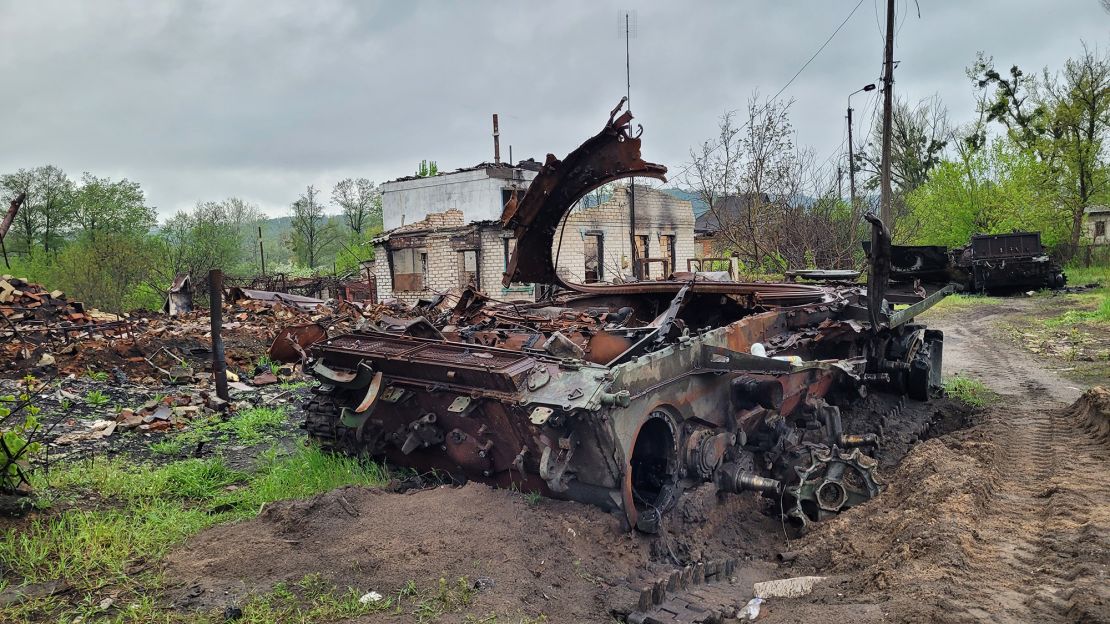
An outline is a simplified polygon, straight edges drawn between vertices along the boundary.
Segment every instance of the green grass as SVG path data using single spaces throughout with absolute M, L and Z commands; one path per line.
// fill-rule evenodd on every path
M 269 451 L 255 472 L 248 474 L 230 469 L 221 459 L 189 459 L 158 467 L 129 465 L 122 459 L 76 462 L 35 476 L 35 486 L 43 501 L 62 507 L 72 501 L 85 501 L 82 506 L 34 519 L 25 527 L 0 532 L 0 563 L 8 569 L 5 579 L 20 578 L 25 584 L 63 578 L 75 586 L 75 595 L 92 594 L 107 585 L 121 590 L 120 598 L 138 605 L 124 622 L 193 621 L 142 616 L 144 603 L 162 584 L 155 572 L 135 571 L 145 563 L 162 557 L 174 545 L 204 528 L 230 520 L 253 517 L 269 502 L 293 498 L 304 498 L 345 485 L 380 486 L 388 482 L 388 474 L 381 466 L 323 452 L 314 446 L 307 446 L 288 456 Z M 63 604 L 57 598 L 47 598 L 0 609 L 0 621 L 25 621 L 29 613 L 56 612 L 64 622 L 84 613 L 82 605 Z M 311 607 L 307 612 L 330 618 L 326 613 L 344 613 L 351 606 L 346 598 L 337 598 L 335 605 Z M 314 621 L 298 618 L 294 620 L 281 619 L 248 621 Z M 11 580 L 0 580 L 1 588 Z
M 95 371 L 88 369 L 86 375 L 88 378 L 94 381 L 101 382 L 107 382 L 109 377 L 107 372 L 100 371 Z
M 1100 283 L 1103 289 L 1110 287 L 1110 266 L 1093 266 L 1091 267 L 1074 267 L 1066 268 L 1064 271 L 1067 277 L 1068 284 L 1072 286 L 1079 286 L 1094 283 Z
M 90 390 L 86 395 L 84 399 L 85 403 L 94 407 L 99 407 L 105 405 L 110 401 L 110 397 L 106 394 L 98 390 Z
M 945 379 L 943 386 L 945 393 L 950 397 L 973 407 L 980 408 L 996 402 L 1000 398 L 998 394 L 988 388 L 983 382 L 958 375 L 956 375 Z
M 192 420 L 186 430 L 176 433 L 167 433 L 163 439 L 150 445 L 151 451 L 158 454 L 173 456 L 194 448 L 200 443 L 218 440 L 230 441 L 233 435 L 240 443 L 247 445 L 259 444 L 279 433 L 289 418 L 284 408 L 274 408 L 256 407 L 242 411 L 225 420 L 218 414 L 213 414 Z
M 255 444 L 264 440 L 268 435 L 278 432 L 283 424 L 287 421 L 287 414 L 283 408 L 277 408 L 255 407 L 238 413 L 230 419 L 216 426 L 217 430 L 234 434 L 243 444 Z
M 1002 303 L 1001 299 L 997 297 L 979 295 L 957 293 L 948 296 L 938 302 L 923 314 L 939 314 L 962 311 L 982 305 L 994 305 Z

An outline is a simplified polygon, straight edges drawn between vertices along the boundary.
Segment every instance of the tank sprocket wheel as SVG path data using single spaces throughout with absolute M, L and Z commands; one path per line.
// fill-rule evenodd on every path
M 846 450 L 814 444 L 807 444 L 794 467 L 798 480 L 784 490 L 784 495 L 789 505 L 786 515 L 806 526 L 811 522 L 827 519 L 878 495 L 886 487 L 877 479 L 875 471 L 877 462 L 857 448 Z

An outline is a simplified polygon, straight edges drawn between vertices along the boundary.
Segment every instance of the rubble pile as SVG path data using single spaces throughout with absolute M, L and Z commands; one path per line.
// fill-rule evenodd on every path
M 134 430 L 141 432 L 157 432 L 184 429 L 194 420 L 228 409 L 228 403 L 209 391 L 185 392 L 153 398 L 134 408 L 123 407 L 113 418 L 98 419 L 87 423 L 87 427 L 83 429 L 74 429 L 55 438 L 53 443 L 58 446 L 64 446 L 80 442 L 108 437 L 115 433 Z M 77 426 L 76 421 L 70 425 Z
M 11 275 L 2 275 L 0 279 L 0 315 L 4 319 L 6 327 L 0 328 L 0 340 L 20 335 L 34 341 L 34 335 L 45 332 L 64 334 L 91 324 L 120 320 L 118 316 L 93 310 L 86 311 L 82 303 L 69 301 L 63 292 L 58 290 L 50 291 L 45 287 Z
M 143 311 L 119 315 L 102 313 L 66 298 L 63 292 L 6 275 L 0 282 L 0 377 L 18 378 L 26 374 L 82 375 L 90 370 L 112 372 L 124 380 L 149 382 L 192 383 L 211 369 L 210 315 L 203 309 L 172 315 Z M 231 378 L 255 376 L 254 367 L 288 325 L 315 324 L 326 330 L 348 331 L 381 315 L 378 307 L 343 301 L 324 300 L 262 291 L 250 291 L 253 296 L 242 296 L 242 290 L 234 288 L 224 305 L 223 335 Z

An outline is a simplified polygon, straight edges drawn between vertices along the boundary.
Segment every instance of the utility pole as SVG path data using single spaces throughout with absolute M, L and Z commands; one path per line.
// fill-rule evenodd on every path
M 630 254 L 632 273 L 637 280 L 642 277 L 637 257 L 636 242 L 635 181 L 635 177 L 631 177 L 629 187 L 629 204 Z M 625 11 L 625 29 L 626 53 L 626 100 L 629 112 L 631 112 L 630 85 L 630 26 L 629 13 Z
M 838 197 L 838 201 L 841 201 L 843 197 L 842 188 L 842 180 L 843 174 L 842 167 L 838 164 L 837 171 Z
M 856 193 L 853 142 L 853 133 L 852 109 L 849 104 L 847 111 L 848 135 L 848 154 L 851 214 L 855 216 L 855 203 Z
M 893 78 L 894 6 L 894 0 L 887 0 L 886 38 L 885 44 L 883 86 L 884 100 L 882 136 L 881 169 L 881 208 L 880 217 L 889 232 L 893 228 L 891 173 L 891 150 Z
M 258 229 L 258 244 L 260 256 L 261 268 L 262 275 L 266 276 L 265 260 L 263 242 L 262 228 L 259 224 Z

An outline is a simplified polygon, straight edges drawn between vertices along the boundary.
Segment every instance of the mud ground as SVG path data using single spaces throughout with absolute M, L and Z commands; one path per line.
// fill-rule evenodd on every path
M 709 486 L 686 499 L 657 537 L 621 532 L 619 522 L 595 508 L 471 484 L 398 493 L 347 487 L 309 500 L 272 504 L 253 520 L 213 528 L 186 542 L 166 559 L 166 574 L 176 584 L 168 599 L 181 609 L 219 608 L 252 593 L 317 572 L 342 587 L 388 594 L 412 580 L 422 587 L 463 577 L 480 589 L 466 610 L 441 616 L 440 622 L 494 621 L 605 622 L 620 621 L 636 602 L 638 589 L 682 565 L 731 557 L 739 561 L 734 576 L 714 591 L 718 601 L 744 605 L 755 581 L 814 574 L 830 578 L 804 598 L 768 600 L 759 620 L 770 622 L 1110 622 L 1110 417 L 1110 392 L 1084 389 L 1049 370 L 1016 345 L 997 341 L 992 332 L 998 308 L 975 308 L 928 321 L 946 331 L 946 374 L 958 372 L 981 379 L 1003 396 L 998 404 L 976 414 L 945 400 L 904 406 L 884 423 L 863 413 L 886 413 L 895 405 L 877 396 L 844 419 L 858 430 L 882 426 L 887 440 L 880 460 L 887 489 L 880 497 L 802 535 L 780 522 L 772 501 L 751 495 L 720 498 Z M 376 614 L 352 622 L 413 621 L 411 614 Z

